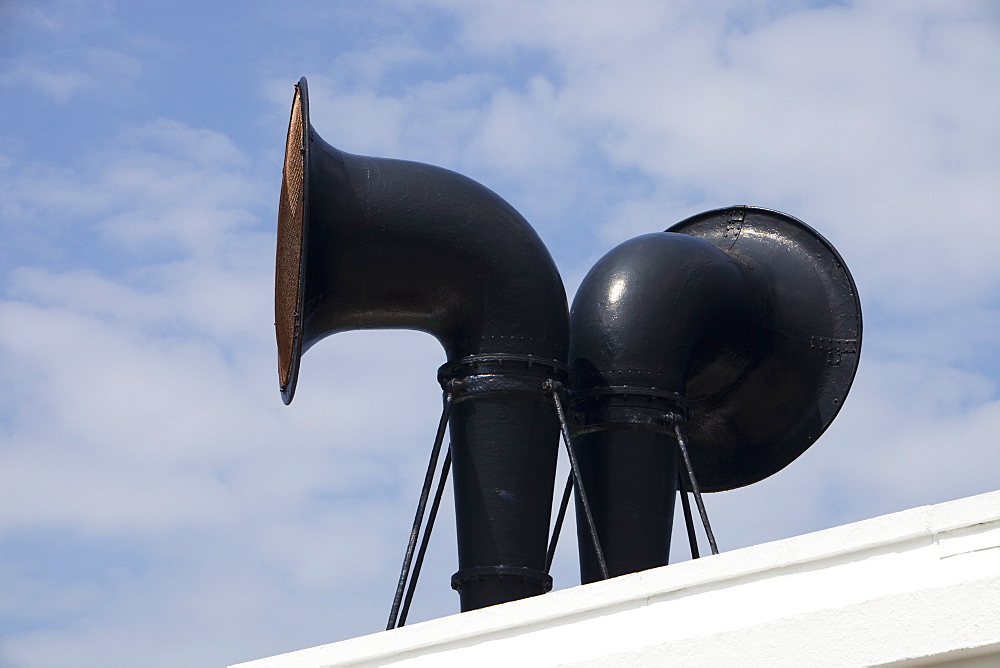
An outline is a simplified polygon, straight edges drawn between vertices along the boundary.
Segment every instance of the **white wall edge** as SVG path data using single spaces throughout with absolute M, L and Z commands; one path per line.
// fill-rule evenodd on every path
M 823 652 L 808 658 L 813 666 L 829 658 L 833 665 L 869 665 L 919 661 L 935 663 L 977 661 L 983 656 L 1000 658 L 1000 491 L 917 508 L 825 530 L 655 569 L 389 631 L 239 664 L 232 668 L 306 668 L 389 665 L 411 666 L 504 665 L 526 661 L 531 665 L 658 665 L 657 661 L 683 659 L 683 665 L 707 665 L 727 655 L 779 664 L 783 656 L 798 664 L 811 645 Z M 838 643 L 823 642 L 830 630 L 852 628 L 858 618 L 867 620 Z

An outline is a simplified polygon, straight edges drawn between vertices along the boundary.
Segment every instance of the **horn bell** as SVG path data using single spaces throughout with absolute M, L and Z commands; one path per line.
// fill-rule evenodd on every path
M 286 405 L 293 399 L 303 353 L 320 340 L 338 332 L 357 329 L 407 328 L 435 335 L 448 356 L 439 378 L 446 391 L 456 393 L 449 421 L 460 569 L 453 580 L 464 611 L 542 593 L 552 587 L 545 560 L 559 433 L 558 415 L 541 389 L 548 378 L 567 382 L 568 310 L 563 284 L 551 256 L 533 229 L 513 207 L 484 186 L 455 172 L 421 163 L 348 154 L 324 142 L 310 124 L 306 78 L 296 85 L 288 133 L 279 207 L 275 289 L 275 317 L 280 392 Z
M 841 408 L 856 372 L 861 336 L 861 310 L 854 282 L 838 252 L 814 230 L 791 216 L 761 208 L 741 206 L 706 212 L 680 222 L 665 232 L 649 234 L 624 242 L 598 261 L 582 282 L 571 308 L 570 361 L 575 377 L 572 405 L 575 415 L 573 444 L 610 575 L 619 575 L 667 564 L 679 467 L 673 421 L 686 421 L 693 469 L 701 491 L 722 491 L 754 483 L 784 468 L 819 438 Z M 600 579 L 595 548 L 578 504 L 578 538 L 583 582 Z
M 670 227 L 668 232 L 688 235 L 709 242 L 739 262 L 761 283 L 768 312 L 763 344 L 752 365 L 734 382 L 723 388 L 711 369 L 688 380 L 687 397 L 692 404 L 692 417 L 689 425 L 693 466 L 703 491 L 723 491 L 755 483 L 781 470 L 797 458 L 821 436 L 841 410 L 859 365 L 862 330 L 862 312 L 856 284 L 840 254 L 826 239 L 807 224 L 787 214 L 758 207 L 742 206 L 703 212 Z

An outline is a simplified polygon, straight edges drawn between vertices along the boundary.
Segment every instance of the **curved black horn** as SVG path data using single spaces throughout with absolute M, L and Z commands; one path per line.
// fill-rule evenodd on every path
M 679 459 L 668 415 L 687 416 L 693 469 L 702 491 L 721 491 L 757 482 L 786 466 L 814 442 L 836 416 L 851 385 L 857 366 L 861 332 L 861 310 L 854 282 L 836 250 L 810 227 L 788 215 L 753 207 L 737 207 L 702 213 L 660 233 L 645 235 L 623 243 L 599 261 L 584 280 L 572 305 L 570 361 L 576 377 L 573 403 L 578 419 L 573 440 L 611 576 L 667 564 Z M 589 533 L 579 533 L 583 582 L 600 579 Z
M 541 593 L 551 587 L 551 579 L 543 572 L 558 440 L 558 417 L 541 389 L 546 378 L 566 379 L 568 316 L 564 287 L 547 249 L 524 218 L 496 194 L 472 180 L 448 170 L 414 162 L 344 154 L 323 141 L 311 127 L 305 78 L 296 87 L 288 136 L 279 215 L 276 281 L 276 323 L 281 393 L 286 404 L 292 400 L 302 353 L 322 338 L 343 330 L 379 328 L 411 328 L 432 334 L 443 344 L 449 361 L 441 370 L 442 383 L 465 390 L 456 396 L 450 419 L 460 568 L 454 579 L 463 611 Z

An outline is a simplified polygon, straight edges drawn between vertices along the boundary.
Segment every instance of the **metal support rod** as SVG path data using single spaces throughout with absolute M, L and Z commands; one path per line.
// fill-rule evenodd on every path
M 408 544 L 387 625 L 386 630 L 391 630 L 396 627 L 399 611 L 409 574 L 414 553 L 419 535 L 432 482 L 449 417 L 453 399 L 453 394 L 449 391 L 445 393 L 443 409 L 420 497 L 414 519 Z
M 588 524 L 589 530 L 603 579 L 609 579 L 608 570 L 603 551 L 601 547 L 591 509 L 575 455 L 570 443 L 568 425 L 562 403 L 559 394 L 564 388 L 561 382 L 550 379 L 546 381 L 546 389 L 551 391 L 560 421 L 561 433 L 569 458 L 572 474 L 577 490 L 577 497 L 582 505 Z
M 680 488 L 679 493 L 681 498 L 682 506 L 692 559 L 698 559 L 700 556 L 690 504 L 688 497 L 687 483 L 683 475 L 679 477 Z
M 713 555 L 718 553 L 718 549 L 703 502 L 686 445 L 686 440 L 683 427 L 684 419 L 681 415 L 674 413 L 673 418 L 673 424 L 678 446 L 682 454 L 691 487 L 710 545 Z
M 554 526 L 546 556 L 545 569 L 545 573 L 549 572 L 554 558 L 554 554 L 558 541 L 570 498 L 573 488 L 573 473 L 571 471 L 567 478 L 559 509 Z
M 446 485 L 451 464 L 451 452 L 450 447 L 446 453 L 434 498 L 430 509 L 426 528 L 413 566 L 413 570 L 399 617 L 397 628 L 405 625 L 407 617 L 431 535 Z

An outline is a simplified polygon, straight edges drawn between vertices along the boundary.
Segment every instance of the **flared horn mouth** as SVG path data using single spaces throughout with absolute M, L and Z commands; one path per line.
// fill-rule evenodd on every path
M 728 387 L 708 391 L 710 378 L 690 378 L 687 395 L 693 406 L 690 427 L 693 463 L 704 491 L 720 491 L 752 484 L 781 470 L 804 452 L 829 427 L 843 405 L 858 368 L 862 330 L 861 307 L 856 285 L 842 257 L 829 241 L 804 222 L 786 214 L 757 207 L 744 206 L 709 211 L 684 220 L 667 230 L 707 241 L 744 265 L 760 284 L 768 306 L 765 345 L 746 373 Z
M 287 135 L 278 216 L 275 292 L 275 324 L 278 354 L 279 382 L 282 399 L 286 405 L 292 401 L 297 379 L 302 343 L 302 315 L 304 307 L 304 281 L 308 228 L 308 215 L 306 205 L 308 197 L 309 117 L 307 85 L 304 76 L 296 86 Z

